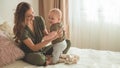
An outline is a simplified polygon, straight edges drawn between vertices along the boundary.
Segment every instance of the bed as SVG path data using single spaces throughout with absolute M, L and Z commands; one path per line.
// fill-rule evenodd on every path
M 120 68 L 120 52 L 105 51 L 101 50 L 89 49 L 80 49 L 75 47 L 71 47 L 68 53 L 69 54 L 75 54 L 79 56 L 80 58 L 77 63 L 78 64 L 73 64 L 69 65 L 62 63 L 61 63 L 54 65 L 50 65 L 43 67 L 45 66 L 37 66 L 31 65 L 22 61 L 23 60 L 19 60 L 13 63 L 3 67 L 4 68 L 61 68 L 59 67 L 66 68 Z
M 57 64 L 55 65 L 41 66 L 37 66 L 31 65 L 22 61 L 23 60 L 18 60 L 12 63 L 5 66 L 1 67 L 0 68 L 61 68 L 59 67 L 66 68 L 120 68 L 120 52 L 115 52 L 106 50 L 102 50 L 88 49 L 82 49 L 74 47 L 71 47 L 69 51 L 68 50 L 68 54 L 74 54 L 79 56 L 80 58 L 77 63 L 78 64 L 73 64 L 69 65 L 62 63 Z M 9 33 L 10 36 L 14 35 L 10 32 L 13 32 L 9 29 L 12 27 L 7 27 L 9 26 L 5 23 L 1 24 L 0 25 L 0 30 L 2 30 Z M 1 59 L 0 61 L 1 63 Z

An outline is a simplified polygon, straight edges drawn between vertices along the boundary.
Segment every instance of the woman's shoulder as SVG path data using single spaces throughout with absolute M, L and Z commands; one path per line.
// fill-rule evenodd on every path
M 41 16 L 35 16 L 35 20 L 37 19 L 41 20 L 39 19 L 43 19 L 43 17 Z
M 44 30 L 45 26 L 45 22 L 42 16 L 35 16 L 35 21 L 34 19 L 35 25 L 35 26 Z
M 41 16 L 35 16 L 35 21 L 39 23 L 41 22 L 44 23 L 45 22 L 43 17 Z

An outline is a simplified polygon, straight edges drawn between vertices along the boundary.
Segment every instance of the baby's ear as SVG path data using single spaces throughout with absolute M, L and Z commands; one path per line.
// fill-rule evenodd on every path
M 59 17 L 58 19 L 59 23 L 61 20 Z

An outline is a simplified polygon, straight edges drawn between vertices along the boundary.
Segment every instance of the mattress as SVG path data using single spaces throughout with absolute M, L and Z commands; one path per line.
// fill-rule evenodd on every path
M 69 54 L 75 54 L 79 56 L 80 58 L 77 63 L 78 64 L 73 64 L 69 65 L 62 63 L 57 64 L 55 65 L 41 66 L 37 66 L 31 65 L 22 61 L 23 60 L 19 60 L 13 63 L 3 67 L 4 68 L 120 68 L 120 52 L 107 51 L 90 49 L 80 49 L 75 47 L 71 47 L 68 53 Z

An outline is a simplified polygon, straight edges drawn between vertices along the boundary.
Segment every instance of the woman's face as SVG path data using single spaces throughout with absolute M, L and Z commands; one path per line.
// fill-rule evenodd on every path
M 33 8 L 30 8 L 30 9 L 26 11 L 25 16 L 25 21 L 28 22 L 35 20 L 34 19 L 34 12 Z

